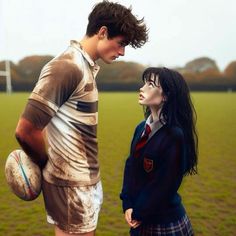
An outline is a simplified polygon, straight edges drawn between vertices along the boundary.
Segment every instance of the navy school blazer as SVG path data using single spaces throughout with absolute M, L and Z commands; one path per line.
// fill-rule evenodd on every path
M 124 176 L 122 190 L 120 196 L 124 213 L 128 208 L 133 208 L 132 218 L 143 222 L 152 223 L 168 223 L 176 221 L 185 215 L 185 211 L 178 190 L 182 181 L 186 162 L 184 136 L 183 131 L 178 127 L 171 127 L 164 125 L 151 137 L 142 149 L 138 157 L 133 157 L 134 150 L 137 143 L 141 136 L 145 126 L 145 120 L 137 126 L 131 143 L 130 154 L 125 163 Z

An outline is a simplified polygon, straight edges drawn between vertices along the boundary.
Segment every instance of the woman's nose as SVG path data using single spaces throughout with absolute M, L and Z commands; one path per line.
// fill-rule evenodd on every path
M 139 89 L 141 93 L 142 92 L 143 92 L 144 85 Z

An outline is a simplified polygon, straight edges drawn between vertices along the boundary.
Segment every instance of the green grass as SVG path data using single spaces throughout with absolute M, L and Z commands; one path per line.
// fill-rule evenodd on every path
M 198 116 L 199 150 L 199 175 L 186 177 L 180 190 L 185 206 L 194 228 L 196 235 L 220 235 L 236 235 L 236 149 L 236 93 L 192 93 L 193 99 Z M 128 228 L 123 217 L 119 196 L 122 180 L 124 163 L 128 153 L 131 138 L 136 124 L 143 118 L 142 108 L 137 104 L 137 93 L 100 93 L 99 110 L 99 127 L 98 131 L 99 145 L 99 156 L 104 192 L 104 202 L 99 221 L 97 232 L 97 236 L 117 236 L 128 235 Z M 0 234 L 9 236 L 18 235 L 30 236 L 53 235 L 53 228 L 46 223 L 43 201 L 41 196 L 33 202 L 25 202 L 20 200 L 11 193 L 5 181 L 4 168 L 6 157 L 12 150 L 19 147 L 14 138 L 14 130 L 20 114 L 26 102 L 28 94 L 21 93 L 10 95 L 0 94 L 0 105 L 1 109 L 0 122 L 0 193 Z

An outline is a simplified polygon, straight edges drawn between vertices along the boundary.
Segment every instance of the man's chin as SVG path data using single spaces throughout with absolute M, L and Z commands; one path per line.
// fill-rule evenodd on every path
M 114 62 L 114 60 L 110 59 L 102 59 L 104 63 L 105 61 L 106 64 L 110 64 Z

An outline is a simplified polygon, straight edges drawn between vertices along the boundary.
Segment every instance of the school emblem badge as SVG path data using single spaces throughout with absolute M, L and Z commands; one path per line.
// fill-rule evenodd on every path
M 144 158 L 143 167 L 144 165 L 144 170 L 148 173 L 153 170 L 153 160 L 152 160 L 148 158 Z

